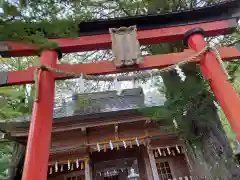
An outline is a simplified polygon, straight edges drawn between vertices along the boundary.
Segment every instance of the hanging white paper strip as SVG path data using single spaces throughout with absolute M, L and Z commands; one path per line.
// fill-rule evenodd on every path
M 159 155 L 162 156 L 161 150 L 162 149 L 158 148 Z
M 56 162 L 55 165 L 55 172 L 58 172 L 58 162 Z
M 135 139 L 137 146 L 139 146 L 139 142 L 137 138 Z
M 178 145 L 176 145 L 176 149 L 179 154 L 180 154 L 180 149 L 179 151 Z
M 113 150 L 113 145 L 111 140 L 110 139 L 109 145 L 111 150 Z
M 76 168 L 79 168 L 79 160 L 77 158 L 76 163 Z
M 82 73 L 79 78 L 79 91 L 80 93 L 84 93 L 85 91 L 85 81 Z
M 169 147 L 167 147 L 167 151 L 170 156 L 171 154 Z
M 124 148 L 127 148 L 126 142 L 124 140 L 123 142 Z
M 101 149 L 100 150 L 100 146 L 97 142 L 97 149 L 99 153 Z
M 70 165 L 70 161 L 68 159 L 68 170 L 72 169 L 71 168 Z
M 117 75 L 114 80 L 114 88 L 117 92 L 117 95 L 120 95 L 121 93 L 121 83 L 119 80 L 118 82 Z

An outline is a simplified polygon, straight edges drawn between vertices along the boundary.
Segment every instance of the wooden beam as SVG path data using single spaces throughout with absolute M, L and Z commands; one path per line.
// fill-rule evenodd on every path
M 71 121 L 67 123 L 66 121 L 61 122 L 63 123 L 58 122 L 54 122 L 52 132 L 55 133 L 59 132 L 63 132 L 80 129 L 86 127 L 84 128 L 94 127 L 105 126 L 124 123 L 134 122 L 141 121 L 145 121 L 148 119 L 150 119 L 150 117 L 145 117 L 139 116 L 133 117 L 129 117 L 130 115 L 127 117 L 123 117 L 115 119 L 103 119 L 105 120 L 99 119 L 87 121 Z M 10 132 L 12 137 L 16 137 L 27 136 L 28 134 L 28 127 L 24 128 L 25 129 L 19 128 L 18 130 L 17 125 L 20 123 L 16 123 L 16 128 L 12 123 L 10 128 L 13 128 L 14 132 L 9 129 L 9 133 Z
M 236 27 L 236 18 L 233 19 L 225 20 L 195 24 L 191 24 L 183 26 L 177 26 L 147 30 L 141 30 L 137 32 L 138 39 L 140 44 L 144 45 L 149 44 L 157 44 L 165 42 L 171 42 L 183 39 L 184 34 L 189 30 L 193 28 L 201 28 L 205 30 L 206 36 L 213 36 L 225 34 L 229 32 L 229 29 Z M 110 34 L 101 34 L 103 35 L 82 36 L 78 38 L 74 39 L 48 39 L 52 42 L 57 42 L 59 47 L 63 53 L 68 53 L 88 51 L 104 49 L 107 49 L 111 47 L 111 39 Z M 30 56 L 36 55 L 36 49 L 37 47 L 30 44 L 26 44 L 13 42 L 7 42 L 7 43 L 0 53 L 4 57 Z
M 153 175 L 153 179 L 155 180 L 159 180 L 159 179 L 156 163 L 155 158 L 153 154 L 153 152 L 150 148 L 150 145 L 148 145 L 147 148 L 147 150 L 150 162 Z
M 151 166 L 149 156 L 146 148 L 142 147 L 141 148 L 141 152 L 144 162 L 146 170 L 147 175 L 147 179 L 150 180 L 154 180 L 153 177 L 152 169 Z
M 69 171 L 54 173 L 53 177 L 52 178 L 50 177 L 49 176 L 48 180 L 64 180 L 68 179 L 65 177 L 72 177 L 76 176 L 74 177 L 79 176 L 84 176 L 84 170 L 79 170 L 79 169 L 75 171 Z M 63 172 L 64 174 L 64 179 L 63 176 Z
M 180 62 L 189 58 L 197 53 L 193 50 L 188 49 L 183 52 L 152 56 L 145 56 L 144 59 L 144 63 L 143 63 L 136 67 L 129 68 L 116 68 L 112 62 L 108 61 L 101 61 L 97 63 L 79 64 L 59 64 L 55 67 L 58 69 L 66 72 L 70 72 L 79 75 L 82 73 L 86 75 L 103 75 L 108 74 L 128 72 L 138 70 L 160 69 Z M 37 67 L 32 67 L 22 71 L 9 71 L 1 76 L 7 76 L 1 80 L 0 78 L 0 86 L 7 86 L 24 84 L 33 83 L 34 81 L 34 75 L 33 77 L 34 72 Z M 221 56 L 224 61 L 240 58 L 240 51 L 235 48 L 231 48 L 223 47 L 218 49 Z M 69 75 L 57 74 L 55 72 L 55 80 L 62 80 L 71 78 L 75 78 Z M 199 58 L 196 62 L 197 63 L 199 62 Z
M 92 175 L 91 170 L 89 159 L 86 159 L 85 162 L 85 180 L 91 180 L 92 179 Z
M 86 127 L 81 127 L 81 131 L 85 136 L 87 133 Z

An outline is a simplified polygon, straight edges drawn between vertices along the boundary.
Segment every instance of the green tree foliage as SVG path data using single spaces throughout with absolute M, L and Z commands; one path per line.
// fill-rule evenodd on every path
M 30 108 L 28 104 L 25 102 L 26 98 L 24 90 L 24 88 L 14 87 L 9 87 L 5 88 L 0 88 L 0 121 L 2 121 L 5 119 L 9 119 L 15 117 L 22 116 L 29 113 Z M 1 132 L 1 127 L 0 129 L 0 179 L 6 178 L 7 176 L 7 170 L 10 164 L 10 160 L 13 148 L 13 143 L 3 139 L 2 141 L 1 136 L 2 135 L 6 132 L 2 131 Z
M 114 1 L 108 0 L 34 0 L 32 1 L 22 0 L 17 4 L 2 0 L 0 4 L 4 12 L 0 19 L 0 41 L 12 40 L 15 41 L 22 41 L 37 44 L 40 50 L 57 48 L 57 43 L 49 43 L 46 37 L 76 37 L 78 33 L 76 28 L 78 23 L 86 19 L 99 18 L 107 18 L 114 17 L 156 13 L 161 13 L 193 8 L 219 2 L 221 0 L 136 0 L 132 1 L 128 0 L 123 1 L 119 0 Z M 236 169 L 236 165 L 232 160 L 232 153 L 224 134 L 213 103 L 215 99 L 210 90 L 207 82 L 204 81 L 200 72 L 199 67 L 191 64 L 183 67 L 184 74 L 187 76 L 186 81 L 182 82 L 176 72 L 168 72 L 162 74 L 165 86 L 165 90 L 167 101 L 162 109 L 153 109 L 147 111 L 150 115 L 154 114 L 155 119 L 166 119 L 171 125 L 174 118 L 179 126 L 178 132 L 184 136 L 191 152 L 196 161 L 203 164 L 200 168 L 206 170 L 197 174 L 204 174 L 212 179 L 216 179 L 224 177 L 227 179 L 234 179 L 234 176 L 239 177 L 239 169 Z M 0 92 L 1 103 L 0 118 L 9 118 L 22 115 L 30 112 L 30 106 L 26 104 L 25 87 L 17 88 L 3 88 Z M 176 43 L 163 44 L 146 47 L 150 54 L 159 54 L 182 51 L 184 47 L 180 41 Z M 218 40 L 219 43 L 226 45 L 234 45 L 233 42 L 238 41 L 238 31 L 236 33 Z M 0 160 L 5 163 L 11 148 L 5 143 L 0 154 Z M 236 61 L 234 64 L 228 64 L 228 69 L 233 81 L 239 65 Z M 14 69 L 25 68 L 16 61 L 12 63 L 10 67 Z M 1 63 L 7 66 L 12 62 L 3 60 Z M 6 168 L 3 169 L 0 162 L 0 173 L 4 174 Z M 21 59 L 21 62 L 30 63 Z
M 32 43 L 38 45 L 39 50 L 46 49 L 56 49 L 59 45 L 55 42 L 48 42 L 47 37 L 53 38 L 58 37 L 78 37 L 78 25 L 82 20 L 86 19 L 90 19 L 90 13 L 88 13 L 86 9 L 83 14 L 82 11 L 78 11 L 80 7 L 74 1 L 71 3 L 67 1 L 66 2 L 59 0 L 60 1 L 51 0 L 29 1 L 20 1 L 19 5 L 8 1 L 2 0 L 1 6 L 3 10 L 3 14 L 0 18 L 0 40 L 3 41 L 12 40 L 10 41 L 25 42 Z M 78 2 L 81 3 L 81 1 Z
M 11 118 L 13 118 L 30 114 L 32 110 L 33 97 L 31 96 L 31 92 L 28 92 L 26 86 L 12 86 L 8 87 L 1 87 L 0 90 L 0 121 L 11 121 Z M 11 160 L 11 156 L 13 151 L 13 142 L 3 139 L 1 139 L 1 136 L 6 132 L 0 128 L 0 179 L 3 179 L 7 177 L 8 168 L 10 164 Z M 0 65 L 2 69 L 6 68 L 10 70 L 21 70 L 26 68 L 30 66 L 31 65 L 38 64 L 34 58 L 27 59 L 20 61 L 18 58 L 10 60 L 1 58 L 3 59 L 0 59 Z

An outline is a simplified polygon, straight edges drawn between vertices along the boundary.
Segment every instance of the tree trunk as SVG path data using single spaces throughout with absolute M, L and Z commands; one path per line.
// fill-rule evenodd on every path
M 240 170 L 233 157 L 233 153 L 223 128 L 215 106 L 213 102 L 213 97 L 209 91 L 204 86 L 204 81 L 199 72 L 199 69 L 194 65 L 185 65 L 184 70 L 186 77 L 185 83 L 181 81 L 175 71 L 164 73 L 162 75 L 166 89 L 167 102 L 166 103 L 167 108 L 171 111 L 182 129 L 182 134 L 185 136 L 188 147 L 188 153 L 194 161 L 193 168 L 193 172 L 198 178 L 195 179 L 210 179 L 208 180 L 216 179 L 227 180 L 240 179 Z M 183 112 L 187 109 L 186 115 L 184 117 Z M 184 104 L 184 103 L 188 104 L 191 100 L 190 106 Z M 197 140 L 193 139 L 197 137 Z

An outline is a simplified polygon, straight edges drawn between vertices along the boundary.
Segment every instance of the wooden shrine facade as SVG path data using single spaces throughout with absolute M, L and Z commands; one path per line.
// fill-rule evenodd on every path
M 168 136 L 168 134 L 160 131 L 157 125 L 152 122 L 146 124 L 147 119 L 139 119 L 135 116 L 133 118 L 135 122 L 121 123 L 120 118 L 118 126 L 119 130 L 116 131 L 116 125 L 101 125 L 95 128 L 93 127 L 86 128 L 85 141 L 79 139 L 79 134 L 85 133 L 80 130 L 73 131 L 64 135 L 64 133 L 53 136 L 56 145 L 51 150 L 49 162 L 49 180 L 73 180 L 84 179 L 88 180 L 92 179 L 99 180 L 109 179 L 107 180 L 118 179 L 127 180 L 129 175 L 131 174 L 131 168 L 133 168 L 135 173 L 139 175 L 139 179 L 155 179 L 166 180 L 176 178 L 178 179 L 188 177 L 190 180 L 190 175 L 186 159 L 183 150 L 182 143 L 178 140 L 177 136 Z M 158 140 L 151 140 L 152 137 L 158 137 Z M 77 147 L 88 145 L 85 147 L 79 148 Z M 128 117 L 133 116 L 129 114 Z
M 55 120 L 53 121 L 52 140 L 49 160 L 48 165 L 48 180 L 106 180 L 113 180 L 117 179 L 121 180 L 130 179 L 129 176 L 134 175 L 139 179 L 144 180 L 165 180 L 177 178 L 178 179 L 190 179 L 189 162 L 184 150 L 184 144 L 175 133 L 167 132 L 163 123 L 156 121 L 152 121 L 150 117 L 143 115 L 136 107 L 143 104 L 145 99 L 141 88 L 123 90 L 122 94 L 118 95 L 114 92 L 93 93 L 89 95 L 95 100 L 94 106 L 90 104 L 84 108 L 75 108 L 72 102 L 68 103 L 61 109 L 55 109 Z M 25 147 L 27 140 L 29 123 L 25 117 L 25 120 L 18 118 L 13 123 L 1 124 L 8 133 L 8 138 L 11 138 L 18 142 L 19 146 Z M 21 173 L 17 175 L 17 171 L 13 172 L 12 179 L 16 180 L 21 178 Z M 16 155 L 23 156 L 25 152 L 21 150 L 16 152 L 13 158 L 16 162 Z M 20 160 L 14 164 L 18 170 L 23 168 Z M 65 112 L 70 106 L 73 110 L 72 112 Z M 114 105 L 115 109 L 114 111 L 110 104 Z M 108 106 L 108 111 L 103 109 Z M 73 101 L 77 100 L 76 95 Z

